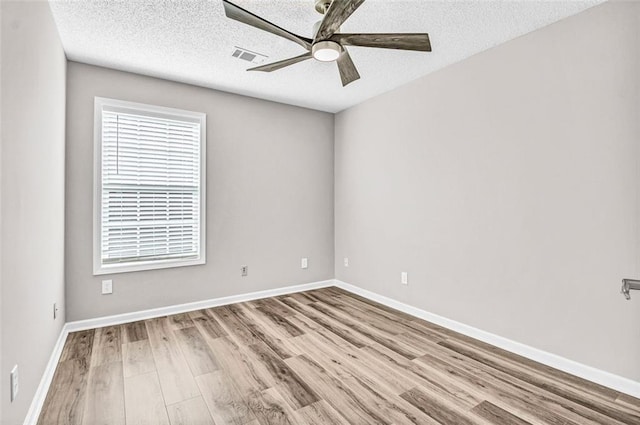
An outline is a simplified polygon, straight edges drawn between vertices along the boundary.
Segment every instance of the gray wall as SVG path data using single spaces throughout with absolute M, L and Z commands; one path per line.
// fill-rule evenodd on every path
M 47 2 L 2 2 L 1 82 L 2 104 L 0 215 L 1 219 L 0 251 L 1 321 L 2 356 L 0 378 L 2 414 L 0 423 L 10 425 L 22 423 L 65 319 L 63 309 L 57 320 L 53 320 L 52 306 L 55 301 L 62 307 L 64 300 L 64 172 L 66 61 Z M 19 364 L 20 390 L 17 400 L 10 404 L 9 391 L 9 373 L 14 364 Z
M 71 62 L 68 66 L 66 205 L 66 249 L 67 319 L 71 321 L 323 280 L 333 278 L 333 207 L 333 115 L 152 78 Z M 95 96 L 106 97 L 203 112 L 207 113 L 207 265 L 92 277 L 93 105 Z M 101 295 L 101 279 L 113 279 L 113 295 Z M 309 269 L 300 269 L 301 257 L 309 257 Z M 240 265 L 249 266 L 249 276 L 240 277 Z
M 640 77 L 640 5 L 631 2 L 605 4 L 478 55 L 336 115 L 335 192 L 336 278 L 461 322 L 638 381 L 640 377 L 640 295 L 629 303 L 618 293 L 621 277 L 639 277 L 639 237 Z M 409 286 L 400 285 L 400 271 L 409 272 Z M 349 268 L 343 267 L 343 256 L 351 259 Z

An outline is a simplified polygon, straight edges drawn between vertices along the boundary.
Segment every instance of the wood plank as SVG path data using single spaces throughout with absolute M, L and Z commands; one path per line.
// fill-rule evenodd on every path
M 94 329 L 69 333 L 61 355 L 60 362 L 62 362 L 73 359 L 83 359 L 89 362 L 92 350 L 95 331 Z
M 437 343 L 446 340 L 438 336 L 428 337 L 423 336 L 425 335 L 414 333 L 404 333 L 396 335 L 395 338 L 402 343 L 411 347 L 417 351 L 422 353 L 426 353 L 430 351 L 435 347 Z
M 326 316 L 347 327 L 356 331 L 367 338 L 397 352 L 404 357 L 411 360 L 419 356 L 424 353 L 398 341 L 393 335 L 386 335 L 370 327 L 361 324 L 356 321 L 351 319 L 345 314 L 341 314 L 325 306 L 315 303 L 310 306 Z
M 121 361 L 109 363 L 103 363 L 91 366 L 86 391 L 87 396 L 82 423 L 85 425 L 125 425 L 125 410 L 123 372 Z
M 324 316 L 317 313 L 308 306 L 298 303 L 293 300 L 284 300 L 281 302 L 285 303 L 294 310 L 314 322 L 337 335 L 355 346 L 359 348 L 366 346 L 369 342 L 348 328 L 339 323 L 327 318 Z
M 526 421 L 487 401 L 483 401 L 472 409 L 471 412 L 490 421 L 492 424 L 503 425 L 531 425 L 531 423 Z
M 316 300 L 310 297 L 303 292 L 299 292 L 301 293 L 296 293 L 290 294 L 287 296 L 303 304 L 309 304 L 316 301 Z
M 188 365 L 180 349 L 176 338 L 166 318 L 146 320 L 147 330 L 152 351 L 165 401 L 168 405 L 199 396 L 200 392 Z
M 191 311 L 187 312 L 187 313 L 192 320 L 205 316 L 206 309 L 202 309 L 200 310 Z
M 299 313 L 295 313 L 297 314 L 288 317 L 288 320 L 304 331 L 306 333 L 312 333 L 320 329 L 325 329 L 320 325 L 312 320 L 303 315 Z M 289 300 L 289 302 L 294 302 L 293 300 Z
M 152 372 L 146 374 L 138 375 L 124 379 L 126 425 L 169 425 L 169 421 L 162 393 L 158 376 L 156 372 Z
M 288 358 L 294 355 L 278 336 L 278 332 L 269 332 L 269 326 L 265 326 L 261 320 L 254 320 L 255 316 L 246 305 L 239 304 L 229 306 L 230 310 L 234 313 L 236 317 L 248 330 L 277 354 L 284 359 Z
M 273 379 L 263 364 L 247 353 L 248 349 L 242 349 L 229 337 L 207 340 L 221 366 L 221 370 L 225 371 L 242 394 L 247 394 L 253 390 L 264 390 L 270 387 Z
M 168 415 L 171 425 L 215 425 L 215 424 L 202 397 L 195 397 L 197 398 L 190 399 L 167 406 Z
M 475 425 L 484 423 L 484 421 L 476 419 L 463 411 L 455 409 L 450 405 L 418 387 L 417 387 L 399 395 L 404 399 L 435 420 L 443 424 L 470 425 Z
M 194 326 L 194 324 L 189 314 L 187 313 L 179 313 L 181 314 L 176 314 L 168 316 L 168 319 L 172 329 L 177 330 L 186 328 Z
M 320 400 L 296 411 L 302 423 L 308 425 L 325 425 L 329 424 L 336 425 L 349 425 L 349 422 L 324 400 Z
M 143 321 L 138 321 L 121 325 L 122 331 L 122 339 L 123 343 L 130 343 L 148 339 L 148 337 L 145 322 Z
M 437 370 L 430 369 L 426 370 L 415 363 L 380 345 L 373 345 L 364 348 L 360 351 L 366 352 L 369 357 L 371 366 L 375 368 L 385 365 L 393 370 L 399 378 L 408 383 L 414 383 L 415 385 L 428 390 L 430 393 L 446 399 L 453 405 L 465 410 L 472 408 L 483 400 L 483 396 L 467 390 L 463 385 Z
M 254 414 L 225 372 L 219 371 L 199 376 L 196 379 L 204 400 L 213 418 L 216 425 L 225 425 L 230 424 L 239 425 L 246 424 L 256 419 Z
M 359 310 L 380 319 L 392 321 L 407 328 L 407 332 L 416 332 L 420 334 L 426 333 L 427 337 L 435 333 L 440 335 L 443 339 L 450 336 L 454 337 L 460 334 L 429 322 L 422 320 L 399 311 L 353 294 L 350 294 L 345 291 L 343 292 L 350 295 L 334 295 L 353 309 Z
M 244 345 L 248 346 L 262 342 L 275 352 L 282 358 L 287 358 L 293 355 L 281 341 L 267 332 L 257 323 L 249 318 L 247 309 L 241 305 L 230 305 L 220 312 L 216 310 L 216 314 L 225 314 L 221 318 L 223 324 L 238 341 Z
M 150 343 L 146 338 L 135 342 L 123 344 L 122 346 L 123 368 L 124 377 L 130 377 L 142 374 L 146 374 L 157 370 L 151 349 Z
M 206 310 L 202 310 L 190 315 L 195 325 L 200 331 L 203 335 L 213 339 L 229 335 L 227 333 L 214 316 L 210 311 Z
M 344 347 L 334 344 L 332 340 L 313 334 L 308 334 L 294 339 L 299 346 L 299 350 L 327 369 L 336 366 L 343 369 L 352 376 L 356 376 L 365 381 L 372 387 L 382 387 L 381 392 L 391 391 L 393 396 L 408 390 L 416 385 L 416 383 L 403 379 L 392 369 L 381 363 L 376 367 L 372 367 L 370 359 L 366 357 L 367 353 L 359 349 L 349 346 Z
M 118 362 L 122 361 L 121 350 L 122 343 L 121 338 L 121 326 L 109 326 L 107 327 L 99 328 L 95 330 L 92 352 L 91 365 L 92 367 L 113 362 Z
M 320 400 L 308 384 L 281 359 L 264 344 L 254 344 L 248 347 L 263 364 L 273 378 L 276 386 L 281 394 L 295 410 Z
M 300 422 L 296 414 L 287 404 L 279 393 L 274 388 L 270 388 L 261 392 L 255 392 L 249 403 L 250 408 L 257 418 L 258 422 L 263 425 L 298 425 Z
M 370 405 L 370 409 L 377 408 L 393 423 L 428 423 L 428 418 L 420 411 L 404 400 L 397 397 L 399 388 L 403 387 L 395 381 L 393 374 L 386 376 L 368 365 L 358 365 L 357 358 L 337 355 L 329 350 L 319 352 L 321 344 L 314 344 L 314 354 L 308 355 L 334 377 L 363 397 L 364 402 Z M 395 389 L 386 384 L 393 383 L 399 385 Z
M 84 412 L 86 394 L 86 386 L 88 378 L 89 366 L 87 359 L 82 359 L 74 358 L 59 363 L 56 369 L 53 380 L 48 392 L 38 421 L 38 425 L 81 425 Z
M 309 298 L 313 300 L 314 302 L 318 302 L 320 301 L 317 297 L 316 295 L 319 293 L 323 293 L 328 288 L 323 288 L 316 290 L 312 290 L 304 291 L 304 295 Z
M 285 305 L 279 302 L 273 298 L 265 298 L 263 299 L 255 300 L 247 302 L 246 304 L 255 308 L 262 308 L 266 310 L 272 311 L 277 314 L 283 317 L 287 317 L 294 314 L 294 311 Z
M 209 310 L 213 315 L 228 332 L 231 335 L 240 343 L 246 346 L 260 342 L 261 340 L 244 325 L 235 314 L 236 309 L 233 309 L 228 306 L 224 306 L 218 307 Z
M 40 414 L 38 425 L 78 425 L 82 423 L 84 412 L 86 396 L 86 388 L 88 379 L 94 335 L 94 330 L 69 333 L 62 352 L 60 361 L 57 366 Z
M 341 413 L 347 420 L 351 424 L 359 425 L 382 424 L 391 424 L 391 422 L 380 413 L 379 409 L 371 409 L 359 394 L 358 394 L 328 373 L 325 369 L 305 355 L 303 355 L 284 360 L 288 365 L 300 375 L 304 377 L 309 381 L 314 383 L 314 389 L 322 399 L 328 402 L 333 408 Z
M 193 375 L 196 376 L 211 372 L 219 369 L 218 363 L 211 349 L 198 329 L 194 327 L 186 327 L 175 331 L 179 344 Z
M 244 307 L 242 311 L 244 315 L 243 319 L 254 325 L 261 340 L 282 358 L 288 358 L 302 353 L 297 352 L 295 346 L 290 343 L 291 335 L 281 328 L 273 326 L 273 324 L 265 315 L 260 313 L 257 309 Z M 288 320 L 294 317 L 290 316 L 286 319 Z
M 360 323 L 369 326 L 389 335 L 395 335 L 406 332 L 410 329 L 400 323 L 373 315 L 352 307 L 341 299 L 330 295 L 326 293 L 315 293 L 314 295 L 321 301 L 318 305 L 333 309 L 333 311 L 339 314 L 342 313 L 356 320 Z
M 640 411 L 640 399 L 631 396 L 626 394 L 619 394 L 617 398 L 616 399 L 616 403 L 617 403 L 623 406 Z
M 260 312 L 278 328 L 284 332 L 288 336 L 296 337 L 305 333 L 299 328 L 291 322 L 284 316 L 280 315 L 277 310 L 266 307 L 259 307 L 255 309 L 255 310 Z

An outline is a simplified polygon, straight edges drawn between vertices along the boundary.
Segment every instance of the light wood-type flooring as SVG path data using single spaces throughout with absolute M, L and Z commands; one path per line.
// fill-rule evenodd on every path
M 616 392 L 391 309 L 334 287 L 237 304 L 69 334 L 39 420 L 38 425 L 82 424 L 87 425 L 210 425 L 239 424 L 256 425 L 279 424 L 304 425 L 337 424 L 492 424 L 623 425 L 640 424 L 640 400 Z

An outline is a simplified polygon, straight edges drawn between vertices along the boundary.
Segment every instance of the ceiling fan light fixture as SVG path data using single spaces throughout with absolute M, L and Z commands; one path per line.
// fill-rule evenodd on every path
M 322 41 L 315 43 L 312 47 L 312 54 L 315 59 L 319 61 L 326 62 L 331 62 L 337 60 L 342 52 L 342 48 L 338 43 L 331 41 Z
M 340 33 L 341 26 L 365 0 L 315 0 L 316 10 L 324 15 L 321 21 L 314 25 L 312 38 L 303 37 L 288 31 L 234 4 L 228 0 L 222 0 L 226 16 L 231 19 L 283 38 L 296 43 L 303 47 L 306 52 L 297 56 L 246 70 L 253 71 L 272 72 L 312 58 L 324 62 L 336 62 L 342 83 L 344 87 L 361 78 L 345 46 L 355 46 L 431 52 L 430 40 L 428 33 L 384 33 L 366 34 L 356 33 L 352 34 Z

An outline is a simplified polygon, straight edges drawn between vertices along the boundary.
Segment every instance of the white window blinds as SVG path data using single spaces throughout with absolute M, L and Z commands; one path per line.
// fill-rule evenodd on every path
M 165 267 L 180 262 L 202 263 L 202 220 L 202 136 L 203 116 L 180 116 L 159 112 L 157 108 L 146 110 L 102 103 L 101 114 L 101 151 L 100 247 L 100 269 L 107 272 L 120 266 L 150 265 L 161 264 Z

